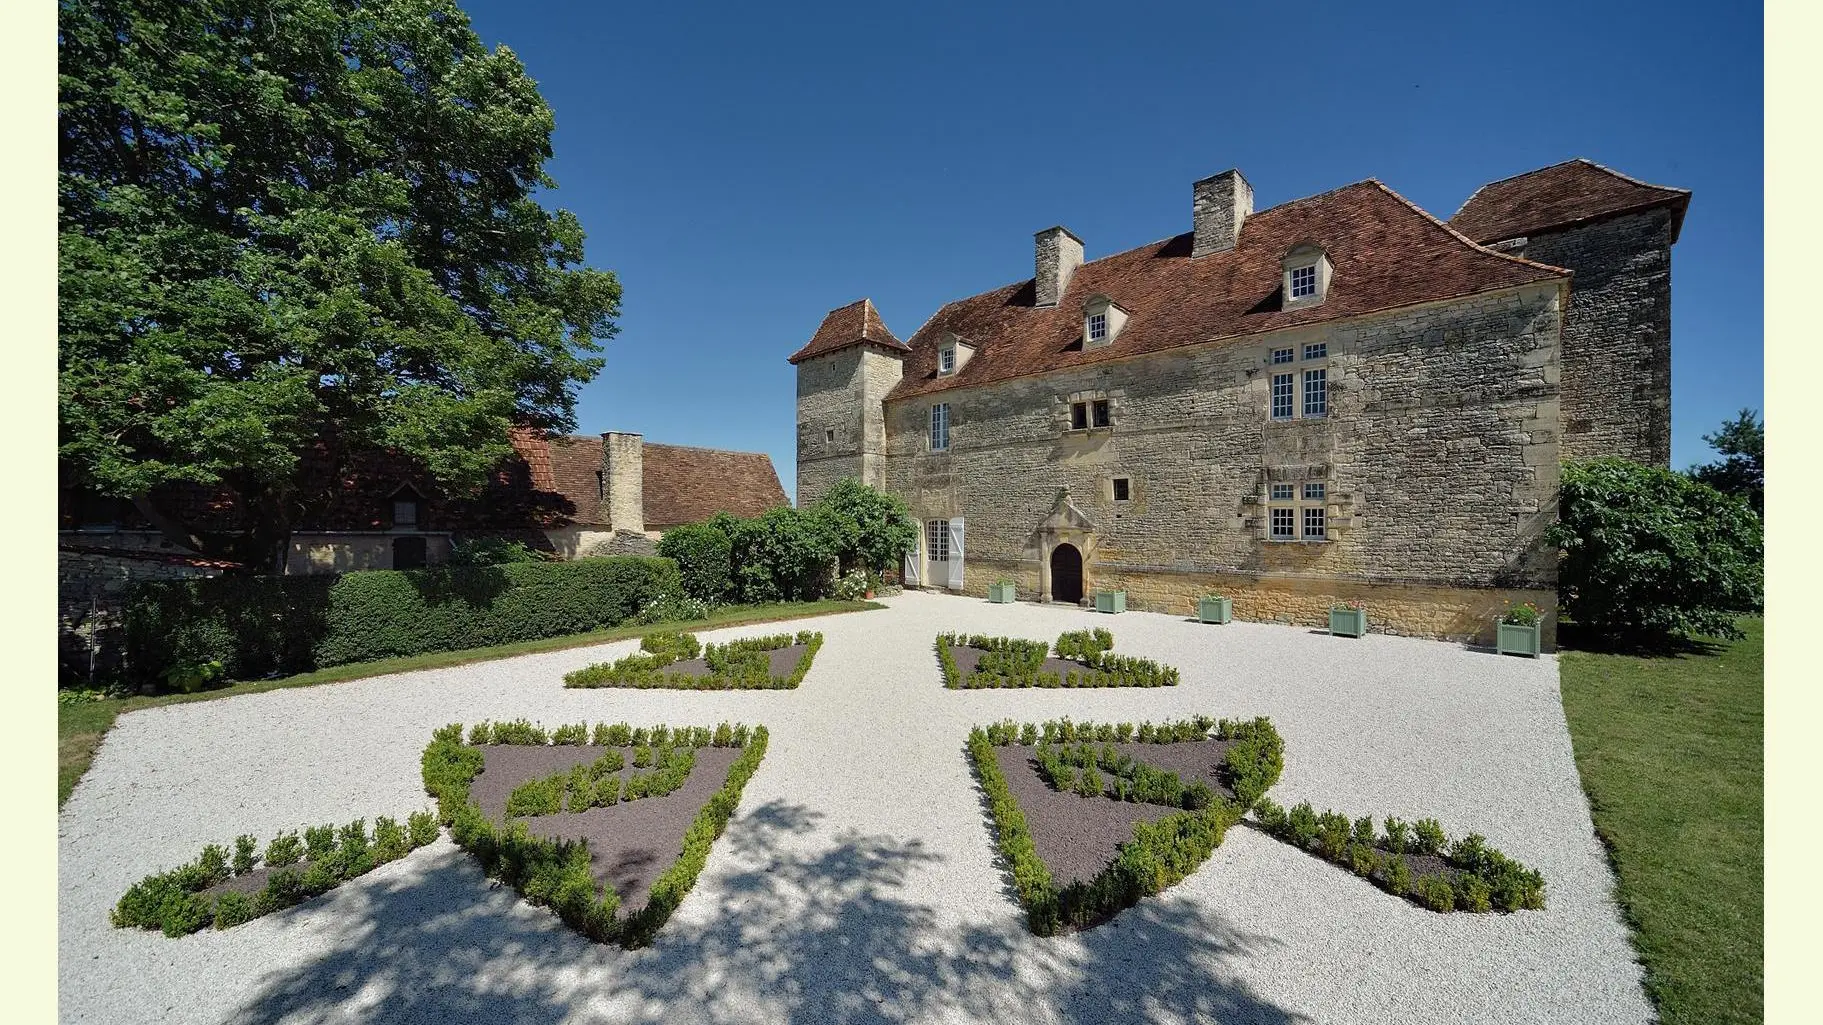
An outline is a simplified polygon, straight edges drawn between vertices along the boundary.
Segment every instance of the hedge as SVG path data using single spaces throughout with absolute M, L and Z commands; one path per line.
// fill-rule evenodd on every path
M 824 640 L 821 632 L 801 631 L 796 634 L 781 634 L 735 640 L 719 645 L 712 642 L 700 650 L 709 672 L 702 676 L 666 669 L 676 662 L 697 657 L 697 639 L 689 633 L 656 635 L 641 642 L 643 651 L 609 663 L 597 663 L 565 674 L 565 688 L 658 688 L 704 690 L 752 689 L 795 689 L 802 682 Z M 772 675 L 769 652 L 796 645 L 806 647 L 789 675 Z
M 211 926 L 222 930 L 307 900 L 433 841 L 439 832 L 436 818 L 426 810 L 410 814 L 405 825 L 385 816 L 377 817 L 371 837 L 358 819 L 340 828 L 328 825 L 306 829 L 301 840 L 297 832 L 282 833 L 269 843 L 259 866 L 268 870 L 265 887 L 252 893 L 228 890 L 214 896 L 203 891 L 256 870 L 255 837 L 238 836 L 233 854 L 220 845 L 207 845 L 196 860 L 174 869 L 146 876 L 122 896 L 110 916 L 115 927 L 157 929 L 174 938 Z
M 1093 879 L 1058 888 L 1036 848 L 1028 825 L 998 764 L 996 746 L 1104 743 L 1133 741 L 1162 744 L 1206 739 L 1217 721 L 1201 715 L 1189 720 L 1151 724 L 1075 723 L 1066 718 L 1040 724 L 1017 724 L 1010 720 L 972 729 L 967 746 L 988 801 L 1001 851 L 1013 875 L 1015 888 L 1034 934 L 1049 936 L 1065 928 L 1085 928 L 1185 878 L 1206 860 L 1245 811 L 1244 806 L 1203 791 L 1192 798 L 1177 774 L 1148 768 L 1151 773 L 1175 783 L 1176 794 L 1131 794 L 1122 799 L 1201 805 L 1133 826 L 1133 836 Z M 1221 735 L 1228 739 L 1252 738 L 1241 757 L 1224 764 L 1223 781 L 1277 782 L 1275 729 L 1263 718 L 1244 723 L 1221 720 Z M 1060 762 L 1071 756 L 1051 755 Z M 1097 783 L 1095 793 L 1106 793 Z
M 585 725 L 548 730 L 523 721 L 475 725 L 465 745 L 460 723 L 437 729 L 421 760 L 425 790 L 437 801 L 440 820 L 450 826 L 452 839 L 479 860 L 486 874 L 516 888 L 530 903 L 550 907 L 565 923 L 597 942 L 617 942 L 629 949 L 647 945 L 692 887 L 705 864 L 712 843 L 721 835 L 767 748 L 768 734 L 764 726 L 668 727 L 630 729 L 626 724 L 597 724 L 593 734 L 598 741 L 693 747 L 720 746 L 741 748 L 721 787 L 702 807 L 687 830 L 677 859 L 653 882 L 645 906 L 622 917 L 618 892 L 594 882 L 586 842 L 548 839 L 532 835 L 521 821 L 494 827 L 470 796 L 470 786 L 486 760 L 475 743 L 546 744 L 561 735 L 572 739 L 590 734 Z
M 982 635 L 938 634 L 934 648 L 948 689 L 1122 687 L 1176 686 L 1180 680 L 1179 670 L 1147 659 L 1111 654 L 1112 636 L 1106 629 L 1062 633 L 1055 646 L 1058 657 L 1084 666 L 1082 671 L 1071 670 L 1061 674 L 1042 669 L 1052 647 L 1044 642 Z M 952 651 L 957 645 L 982 650 L 974 671 L 964 678 Z
M 175 671 L 219 661 L 227 679 L 243 679 L 302 672 L 334 665 L 565 635 L 616 626 L 632 618 L 645 604 L 680 587 L 676 565 L 662 558 L 621 556 L 561 562 L 354 572 L 338 576 L 225 577 L 136 583 L 126 617 L 128 663 L 137 680 L 156 681 Z

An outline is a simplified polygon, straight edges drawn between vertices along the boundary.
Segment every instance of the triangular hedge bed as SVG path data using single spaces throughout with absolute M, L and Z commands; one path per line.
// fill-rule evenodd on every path
M 1201 717 L 1157 724 L 1074 723 L 1068 719 L 1021 725 L 1009 720 L 970 731 L 968 750 L 989 802 L 997 840 L 1033 932 L 1044 935 L 1090 928 L 1191 875 L 1252 808 L 1263 832 L 1342 866 L 1384 889 L 1437 911 L 1542 908 L 1544 884 L 1538 873 L 1504 856 L 1475 834 L 1449 844 L 1434 819 L 1408 824 L 1390 818 L 1383 836 L 1368 817 L 1352 820 L 1332 811 L 1318 815 L 1305 803 L 1288 813 L 1264 798 L 1283 770 L 1283 741 L 1268 719 L 1222 720 Z
M 763 726 L 632 728 L 626 724 L 571 725 L 550 731 L 521 721 L 472 727 L 466 741 L 459 723 L 439 729 L 423 756 L 423 780 L 455 842 L 477 857 L 488 875 L 510 884 L 532 903 L 551 908 L 562 920 L 591 939 L 634 947 L 647 945 L 691 888 L 765 753 L 769 734 Z M 652 854 L 675 850 L 674 860 L 659 873 Z M 620 914 L 621 906 L 639 898 L 646 900 L 629 914 Z M 491 781 L 484 770 L 503 775 Z

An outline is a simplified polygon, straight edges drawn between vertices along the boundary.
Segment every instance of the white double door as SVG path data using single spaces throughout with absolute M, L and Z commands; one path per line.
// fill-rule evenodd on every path
M 933 519 L 924 521 L 920 549 L 908 552 L 904 558 L 903 577 L 906 586 L 922 586 L 927 578 L 930 586 L 940 586 L 959 591 L 964 587 L 965 536 L 964 518 L 958 517 L 950 519 Z M 920 574 L 921 562 L 924 573 Z

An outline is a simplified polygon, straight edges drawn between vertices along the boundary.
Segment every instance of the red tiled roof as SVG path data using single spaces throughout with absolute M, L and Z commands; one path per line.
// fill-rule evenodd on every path
M 1450 221 L 1450 225 L 1477 242 L 1490 243 L 1665 204 L 1673 205 L 1672 242 L 1676 240 L 1690 196 L 1690 191 L 1648 184 L 1582 158 L 1575 159 L 1485 185 L 1472 194 Z
M 566 497 L 574 507 L 573 521 L 580 524 L 607 524 L 607 517 L 599 507 L 603 483 L 601 475 L 604 469 L 603 445 L 600 435 L 562 437 L 551 440 L 548 455 L 553 468 L 553 482 L 550 488 Z
M 648 530 L 701 521 L 723 512 L 747 518 L 788 503 L 770 459 L 764 454 L 647 443 L 643 444 L 644 522 Z
M 869 299 L 864 299 L 829 312 L 811 339 L 788 359 L 790 363 L 795 364 L 810 357 L 822 355 L 858 344 L 874 344 L 902 352 L 908 351 L 908 347 L 890 332 Z
M 1567 280 L 1568 271 L 1483 249 L 1373 179 L 1255 213 L 1246 219 L 1234 250 L 1191 259 L 1192 232 L 1081 265 L 1056 307 L 1036 308 L 1034 282 L 1028 280 L 943 306 L 912 338 L 902 380 L 887 397 L 897 399 L 1310 323 L 1341 319 L 1410 304 L 1547 280 Z M 1323 304 L 1294 310 L 1282 309 L 1282 260 L 1290 250 L 1306 243 L 1323 248 L 1334 269 Z M 1106 295 L 1131 315 L 1113 344 L 1085 352 L 1082 346 L 1082 302 L 1093 294 Z M 957 374 L 937 377 L 937 341 L 951 331 L 977 346 L 972 358 Z
M 527 465 L 532 486 L 536 489 L 546 491 L 555 491 L 552 454 L 550 446 L 544 443 L 544 436 L 534 428 L 516 426 L 509 429 L 509 440 L 515 452 Z

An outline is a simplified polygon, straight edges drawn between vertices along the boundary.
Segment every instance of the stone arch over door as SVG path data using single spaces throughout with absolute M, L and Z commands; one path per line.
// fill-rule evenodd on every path
M 1061 488 L 1051 512 L 1034 532 L 1033 541 L 1037 550 L 1040 576 L 1040 602 L 1058 600 L 1053 591 L 1053 556 L 1059 546 L 1068 545 L 1074 548 L 1080 557 L 1080 578 L 1081 594 L 1086 595 L 1092 591 L 1089 564 L 1094 553 L 1097 540 L 1096 525 L 1069 501 L 1067 488 Z

